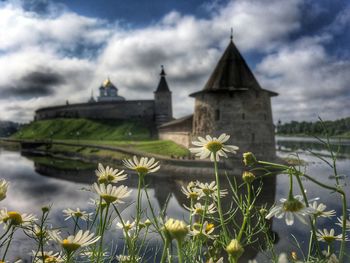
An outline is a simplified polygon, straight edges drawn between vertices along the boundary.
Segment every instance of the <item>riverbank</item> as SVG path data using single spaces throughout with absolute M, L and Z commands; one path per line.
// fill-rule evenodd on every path
M 5 139 L 1 139 L 1 144 L 5 146 L 14 145 L 14 148 L 20 149 L 25 154 L 48 156 L 63 159 L 78 160 L 90 163 L 95 163 L 96 167 L 99 162 L 121 168 L 123 167 L 122 160 L 126 158 L 129 158 L 135 155 L 138 156 L 153 157 L 160 161 L 162 168 L 166 175 L 171 177 L 180 175 L 180 177 L 191 175 L 194 176 L 213 176 L 213 164 L 208 160 L 195 160 L 189 156 L 185 157 L 173 156 L 164 156 L 157 154 L 144 152 L 117 146 L 111 146 L 103 144 L 94 144 L 92 140 L 90 143 L 85 142 L 51 141 L 43 142 L 31 140 Z M 219 163 L 219 169 L 224 172 L 230 175 L 241 175 L 243 168 L 241 158 L 241 156 L 236 156 L 234 157 Z M 31 141 L 33 146 L 29 147 L 21 148 L 20 144 L 25 142 L 28 146 Z

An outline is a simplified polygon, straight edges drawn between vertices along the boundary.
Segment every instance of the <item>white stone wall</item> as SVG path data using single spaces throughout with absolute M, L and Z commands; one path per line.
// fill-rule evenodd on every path
M 190 132 L 172 132 L 170 131 L 162 132 L 163 131 L 159 132 L 159 139 L 164 140 L 171 140 L 178 144 L 183 146 L 187 148 L 189 148 L 191 144 L 191 136 Z

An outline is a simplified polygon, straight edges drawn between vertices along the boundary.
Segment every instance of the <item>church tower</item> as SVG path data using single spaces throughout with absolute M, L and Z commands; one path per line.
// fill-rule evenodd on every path
M 203 89 L 190 95 L 195 98 L 195 107 L 193 119 L 193 136 L 203 136 L 207 134 L 217 136 L 223 133 L 231 135 L 230 143 L 239 146 L 241 152 L 251 151 L 258 156 L 264 156 L 265 159 L 275 157 L 275 144 L 274 129 L 271 106 L 271 97 L 279 95 L 277 93 L 261 88 L 247 64 L 235 45 L 231 35 L 231 40 Z
M 173 119 L 172 110 L 172 95 L 167 83 L 166 78 L 165 79 L 166 74 L 163 66 L 161 66 L 160 80 L 157 88 L 155 92 L 154 91 L 155 107 L 155 121 L 157 126 L 158 126 Z

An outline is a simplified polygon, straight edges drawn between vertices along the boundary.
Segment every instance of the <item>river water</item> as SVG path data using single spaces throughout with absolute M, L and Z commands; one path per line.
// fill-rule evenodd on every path
M 40 214 L 40 207 L 48 205 L 52 205 L 50 216 L 50 222 L 54 226 L 73 228 L 73 223 L 65 220 L 62 214 L 62 210 L 68 208 L 79 208 L 90 211 L 94 208 L 89 203 L 89 198 L 94 196 L 86 190 L 95 180 L 94 170 L 97 164 L 93 163 L 88 164 L 75 161 L 62 160 L 44 157 L 22 155 L 19 151 L 11 151 L 0 148 L 0 177 L 10 182 L 7 198 L 1 202 L 1 207 L 7 207 L 8 210 Z M 314 139 L 307 138 L 277 137 L 278 157 L 288 157 L 296 153 L 306 164 L 303 168 L 310 175 L 323 182 L 334 185 L 336 180 L 332 176 L 332 169 L 308 151 L 310 150 L 322 155 L 325 160 L 329 161 L 330 157 L 321 143 Z M 170 195 L 166 216 L 178 218 L 187 218 L 187 213 L 181 205 L 188 202 L 179 189 L 186 184 L 191 180 L 200 178 L 169 179 L 169 177 L 162 179 L 160 171 L 160 176 L 148 176 L 149 192 L 152 202 L 157 210 L 165 206 L 168 195 Z M 306 248 L 309 235 L 308 227 L 297 221 L 290 227 L 286 226 L 284 220 L 273 219 L 271 230 L 277 234 L 276 250 L 286 252 L 297 251 L 299 256 L 301 255 L 291 234 L 295 236 L 302 248 Z M 289 189 L 289 178 L 284 175 L 280 175 L 275 179 L 265 181 L 265 186 L 260 198 L 260 204 L 267 202 L 270 206 L 281 198 L 287 197 Z M 350 172 L 350 141 L 332 141 L 335 149 L 339 150 L 337 163 L 338 173 L 341 177 L 341 183 L 345 185 L 345 189 L 348 195 L 348 204 L 350 204 L 349 176 Z M 341 201 L 338 195 L 315 186 L 312 182 L 304 181 L 305 187 L 309 198 L 320 197 L 320 201 L 326 204 L 327 208 L 336 210 L 338 215 L 341 213 Z M 32 245 L 20 231 L 15 236 L 13 245 L 9 255 L 10 259 L 21 258 L 30 262 Z M 126 205 L 135 201 L 137 181 L 137 176 L 131 174 L 129 179 L 123 183 L 134 189 L 134 193 L 121 208 L 124 218 L 131 219 L 134 213 L 135 207 Z M 255 258 L 260 262 L 266 262 L 266 255 L 254 247 L 247 249 L 248 253 L 244 254 L 243 263 Z M 115 246 L 122 243 L 122 233 L 113 226 L 109 232 L 108 239 L 113 240 Z M 336 217 L 332 219 L 319 219 L 319 228 L 330 228 L 336 221 Z M 339 227 L 335 226 L 336 234 L 340 231 Z M 143 200 L 145 208 L 147 200 Z M 115 250 L 120 251 L 121 245 Z M 295 188 L 295 193 L 299 192 Z M 350 248 L 348 243 L 348 252 Z

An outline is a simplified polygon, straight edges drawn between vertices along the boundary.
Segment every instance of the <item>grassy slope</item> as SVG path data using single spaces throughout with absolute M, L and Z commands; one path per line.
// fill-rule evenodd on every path
M 12 138 L 21 139 L 48 139 L 52 138 L 54 140 L 94 144 L 115 146 L 124 147 L 133 150 L 169 156 L 173 155 L 178 156 L 185 156 L 189 153 L 187 149 L 171 141 L 167 141 L 153 140 L 150 135 L 150 130 L 139 123 L 123 121 L 125 122 L 107 121 L 96 121 L 84 119 L 55 119 L 53 120 L 46 120 L 33 122 L 25 126 L 18 132 L 12 136 Z M 99 150 L 97 153 L 102 154 L 103 150 Z
M 123 121 L 98 121 L 83 119 L 55 119 L 53 120 L 46 120 L 33 122 L 25 126 L 18 132 L 12 136 L 12 138 L 33 139 L 46 139 L 50 138 L 55 139 L 75 139 L 79 136 L 80 139 L 97 140 L 123 140 L 127 138 L 130 140 L 141 140 L 150 139 L 150 130 L 139 123 Z M 131 136 L 127 135 L 131 132 Z

